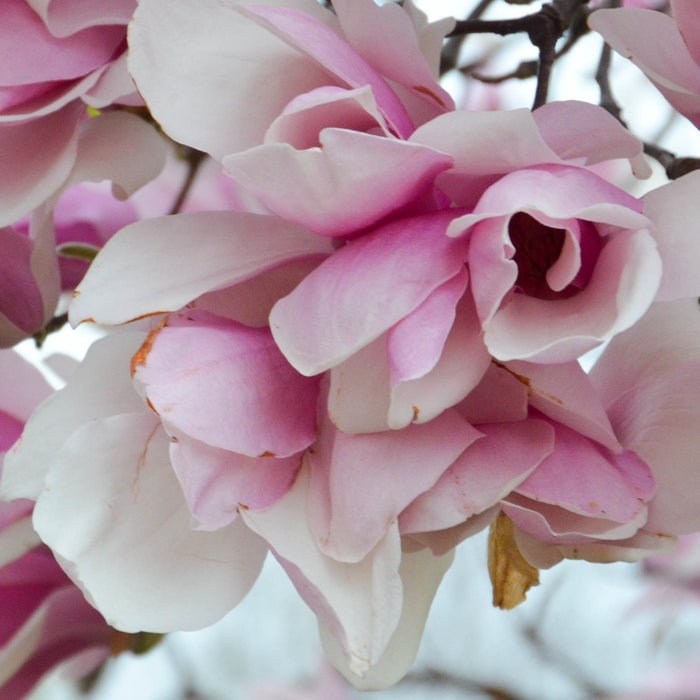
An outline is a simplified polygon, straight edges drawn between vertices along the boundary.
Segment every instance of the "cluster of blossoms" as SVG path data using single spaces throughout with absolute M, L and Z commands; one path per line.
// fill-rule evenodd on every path
M 574 100 L 509 111 L 460 111 L 436 79 L 442 45 L 455 20 L 430 23 L 412 3 L 377 5 L 371 0 L 333 0 L 333 11 L 310 0 L 247 5 L 231 0 L 154 0 L 71 3 L 58 0 L 5 0 L 12 22 L 0 27 L 0 43 L 12 59 L 1 66 L 0 139 L 3 156 L 19 164 L 1 173 L 0 341 L 5 348 L 43 329 L 54 315 L 61 290 L 76 289 L 68 314 L 72 323 L 93 322 L 111 327 L 67 381 L 32 414 L 11 412 L 20 392 L 2 384 L 0 449 L 7 449 L 1 481 L 0 540 L 13 543 L 0 560 L 0 601 L 22 595 L 23 576 L 47 576 L 42 592 L 0 636 L 0 661 L 17 646 L 24 655 L 6 677 L 28 689 L 38 676 L 27 657 L 43 668 L 80 652 L 93 666 L 104 658 L 115 634 L 196 629 L 218 620 L 247 594 L 270 551 L 318 618 L 327 658 L 358 688 L 383 688 L 403 677 L 414 659 L 431 602 L 459 542 L 491 525 L 489 565 L 497 604 L 512 608 L 544 569 L 566 558 L 629 562 L 672 548 L 677 535 L 700 530 L 700 402 L 699 174 L 692 172 L 637 199 L 606 178 L 607 164 L 627 160 L 638 177 L 650 174 L 642 143 L 603 108 Z M 674 0 L 672 17 L 647 9 L 598 10 L 589 23 L 622 52 L 631 53 L 674 106 L 700 127 L 700 8 L 691 0 Z M 173 216 L 145 216 L 137 198 L 120 203 L 88 182 L 110 180 L 122 200 L 160 173 L 167 157 L 164 138 L 139 115 L 148 114 L 172 140 L 221 164 L 229 189 Z M 20 630 L 63 593 L 84 609 L 81 632 L 47 661 L 41 645 L 52 645 L 50 624 L 28 646 Z M 578 358 L 608 342 L 588 375 Z M 93 264 L 70 260 L 102 248 Z

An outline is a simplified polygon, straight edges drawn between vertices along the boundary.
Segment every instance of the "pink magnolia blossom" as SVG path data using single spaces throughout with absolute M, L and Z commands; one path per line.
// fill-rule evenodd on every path
M 126 69 L 126 25 L 136 6 L 136 1 L 101 0 L 93 3 L 69 3 L 62 0 L 7 0 L 3 5 L 0 32 L 0 49 L 3 59 L 0 69 L 0 150 L 6 163 L 13 162 L 13 168 L 3 168 L 0 174 L 0 189 L 3 193 L 0 209 L 0 225 L 11 224 L 53 194 L 67 177 L 75 161 L 79 126 L 87 117 L 86 104 L 99 109 L 115 103 L 142 104 Z
M 596 11 L 588 20 L 591 28 L 599 32 L 614 49 L 640 67 L 673 107 L 690 120 L 696 127 L 700 128 L 700 8 L 695 0 L 671 0 L 671 16 L 652 10 L 633 8 L 626 8 Z
M 43 675 L 62 663 L 71 660 L 73 673 L 77 676 L 86 674 L 97 666 L 107 655 L 111 638 L 114 632 L 60 568 L 47 547 L 42 546 L 31 525 L 32 501 L 19 499 L 8 503 L 0 503 L 0 608 L 3 612 L 0 621 L 0 693 L 4 697 L 18 699 L 24 697 Z M 0 399 L 0 476 L 4 453 L 20 435 L 22 427 L 35 405 L 51 393 L 51 389 L 39 371 L 11 350 L 0 351 L 0 374 L 3 390 Z
M 112 192 L 123 200 L 159 173 L 165 163 L 165 147 L 161 138 L 151 126 L 131 114 L 114 112 L 101 115 L 83 122 L 76 131 L 76 149 L 71 158 L 70 167 L 59 187 L 27 216 L 19 220 L 11 218 L 13 225 L 0 228 L 3 243 L 0 258 L 0 347 L 8 347 L 39 331 L 53 316 L 62 286 L 57 246 L 74 232 L 64 221 L 64 206 L 55 204 L 66 191 L 70 201 L 75 195 L 74 186 L 87 182 L 112 181 Z M 0 210 L 9 217 L 21 216 L 29 202 L 19 197 L 19 203 L 10 196 L 0 202 Z M 106 222 L 106 202 L 110 202 L 111 211 L 122 209 L 110 232 L 132 219 L 123 213 L 125 205 L 111 205 L 111 197 L 104 197 L 99 208 L 103 226 L 110 227 Z M 67 287 L 73 281 L 66 277 L 63 281 Z M 69 217 L 77 217 L 76 211 L 73 207 Z
M 336 2 L 337 17 L 312 2 L 242 8 L 236 3 L 142 0 L 131 27 L 131 66 L 147 104 L 172 137 L 217 156 L 234 179 L 272 213 L 205 211 L 135 222 L 110 238 L 81 283 L 70 311 L 72 321 L 123 324 L 148 316 L 149 333 L 125 329 L 96 344 L 66 387 L 36 412 L 6 462 L 3 497 L 35 499 L 34 527 L 110 623 L 126 631 L 190 629 L 210 623 L 236 604 L 253 584 L 267 550 L 273 554 L 319 619 L 328 659 L 359 688 L 383 688 L 401 678 L 414 658 L 432 598 L 460 540 L 487 526 L 501 507 L 515 520 L 527 555 L 546 561 L 590 550 L 590 558 L 631 558 L 636 547 L 646 553 L 688 525 L 671 507 L 688 454 L 666 464 L 624 423 L 647 415 L 635 405 L 622 415 L 576 363 L 580 354 L 631 329 L 653 304 L 700 295 L 696 271 L 697 237 L 686 223 L 697 216 L 696 177 L 688 176 L 639 201 L 599 177 L 589 167 L 624 157 L 643 175 L 641 144 L 600 108 L 573 102 L 548 105 L 537 112 L 451 112 L 421 51 L 423 31 L 433 41 L 443 33 L 424 26 L 410 5 L 379 8 L 371 2 Z M 191 46 L 186 58 L 175 40 L 186 25 Z

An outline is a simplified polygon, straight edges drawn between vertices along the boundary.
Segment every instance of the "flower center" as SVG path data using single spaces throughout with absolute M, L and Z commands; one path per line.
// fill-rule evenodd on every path
M 565 229 L 558 229 L 544 225 L 531 216 L 522 212 L 518 212 L 511 217 L 508 227 L 509 236 L 515 251 L 513 258 L 518 267 L 518 276 L 516 282 L 516 287 L 525 294 L 539 298 L 553 298 L 556 294 L 547 284 L 546 275 L 551 266 L 558 260 L 564 244 L 565 236 Z

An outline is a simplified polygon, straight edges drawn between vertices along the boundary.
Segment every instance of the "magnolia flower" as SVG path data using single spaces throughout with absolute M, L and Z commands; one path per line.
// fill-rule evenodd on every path
M 71 157 L 70 167 L 58 188 L 29 215 L 19 220 L 9 219 L 14 225 L 0 228 L 3 244 L 0 259 L 0 291 L 0 347 L 8 347 L 41 330 L 54 314 L 62 286 L 57 247 L 66 235 L 70 236 L 62 220 L 63 206 L 59 206 L 56 221 L 54 215 L 56 200 L 78 183 L 112 180 L 112 191 L 123 200 L 158 174 L 165 163 L 165 147 L 161 138 L 150 125 L 131 114 L 113 112 L 84 121 L 76 131 L 76 150 Z M 21 197 L 18 202 L 9 197 L 0 203 L 0 211 L 8 216 L 21 215 L 28 202 Z M 114 224 L 115 228 L 130 220 L 122 211 Z M 100 209 L 103 216 L 107 211 L 103 198 Z M 74 189 L 68 196 L 72 198 L 76 194 Z
M 3 612 L 0 628 L 0 693 L 5 697 L 18 699 L 24 697 L 46 672 L 70 659 L 76 676 L 89 672 L 105 658 L 113 632 L 95 609 L 86 602 L 81 592 L 62 571 L 47 548 L 41 544 L 31 525 L 32 501 L 20 499 L 7 503 L 0 503 L 0 606 Z M 5 452 L 20 435 L 24 423 L 35 406 L 51 393 L 51 389 L 39 371 L 11 350 L 0 351 L 0 374 L 3 390 L 0 396 L 0 476 Z
M 696 127 L 700 128 L 700 8 L 695 0 L 671 0 L 671 16 L 652 10 L 629 8 L 595 11 L 588 20 L 591 28 L 599 32 L 614 49 L 634 62 L 649 78 L 673 107 L 690 120 Z
M 8 225 L 39 205 L 60 187 L 74 165 L 79 137 L 79 126 L 87 118 L 86 103 L 98 109 L 114 103 L 141 104 L 126 68 L 125 42 L 126 26 L 136 5 L 135 1 L 71 4 L 50 0 L 7 0 L 3 5 L 3 19 L 0 35 L 3 59 L 0 69 L 0 150 L 5 161 L 13 163 L 13 168 L 3 168 L 0 174 L 0 189 L 3 193 L 0 209 L 0 225 Z

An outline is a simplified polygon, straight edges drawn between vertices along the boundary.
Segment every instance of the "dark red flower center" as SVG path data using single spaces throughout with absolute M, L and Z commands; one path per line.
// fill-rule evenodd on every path
M 557 261 L 563 248 L 565 237 L 565 230 L 555 228 L 542 224 L 530 215 L 523 212 L 519 212 L 511 217 L 508 227 L 509 237 L 515 249 L 515 253 L 512 259 L 518 266 L 518 276 L 516 282 L 516 287 L 525 294 L 539 298 L 552 298 L 556 294 L 549 286 L 546 281 L 546 273 Z

